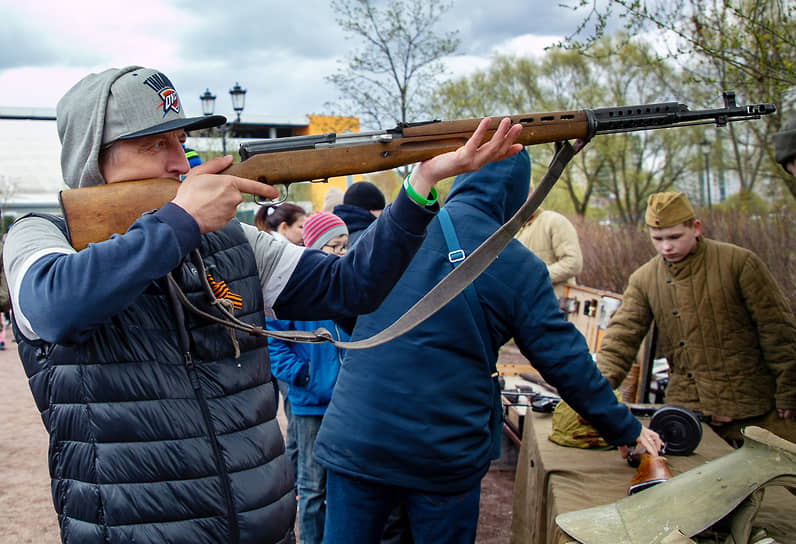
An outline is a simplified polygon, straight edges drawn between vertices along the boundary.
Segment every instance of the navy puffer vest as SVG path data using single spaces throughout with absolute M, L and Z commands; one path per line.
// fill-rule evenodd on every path
M 97 328 L 90 340 L 78 345 L 53 345 L 19 338 L 22 359 L 37 404 L 50 437 L 49 460 L 53 498 L 60 524 L 63 543 L 275 543 L 285 541 L 296 513 L 293 476 L 276 419 L 277 406 L 267 356 L 266 339 L 236 333 L 241 353 L 237 359 L 229 330 L 174 307 L 164 279 L 152 284 L 135 303 Z M 234 312 L 243 321 L 264 326 L 263 300 L 252 250 L 236 220 L 220 231 L 203 236 L 200 250 L 208 273 L 243 298 L 243 308 Z M 196 267 L 187 259 L 173 274 L 193 303 L 211 313 Z M 185 354 L 180 337 L 190 341 Z

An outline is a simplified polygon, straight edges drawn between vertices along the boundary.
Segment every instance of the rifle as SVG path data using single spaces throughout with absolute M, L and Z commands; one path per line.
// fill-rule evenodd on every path
M 401 124 L 387 131 L 299 136 L 245 143 L 240 146 L 241 162 L 229 166 L 222 173 L 287 187 L 290 183 L 326 181 L 330 177 L 381 171 L 422 161 L 462 146 L 476 129 L 480 119 L 435 121 Z M 705 124 L 724 126 L 730 122 L 756 119 L 777 111 L 773 104 L 736 105 L 734 92 L 723 92 L 724 108 L 691 111 L 683 103 L 673 102 L 506 116 L 523 127 L 517 141 L 525 146 L 576 139 L 587 141 L 596 135 Z M 170 178 L 124 182 L 62 191 L 59 196 L 73 248 L 81 250 L 91 243 L 105 240 L 115 233 L 124 233 L 142 213 L 159 207 L 174 198 L 179 182 Z M 502 117 L 491 119 L 485 142 L 491 138 Z

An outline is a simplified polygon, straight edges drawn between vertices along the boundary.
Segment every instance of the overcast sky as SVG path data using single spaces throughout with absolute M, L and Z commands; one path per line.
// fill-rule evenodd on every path
M 199 96 L 207 87 L 217 96 L 216 113 L 232 114 L 228 90 L 238 81 L 247 91 L 245 112 L 300 120 L 303 115 L 328 113 L 325 103 L 336 99 L 336 89 L 325 82 L 324 77 L 332 74 L 353 45 L 337 26 L 328 0 L 261 1 L 177 0 L 0 0 L 0 107 L 54 107 L 58 99 L 84 75 L 111 67 L 137 64 L 160 69 L 168 75 L 179 92 L 188 116 L 201 114 Z M 460 75 L 487 66 L 493 53 L 535 54 L 575 29 L 582 16 L 558 7 L 558 3 L 536 0 L 492 2 L 481 0 L 456 0 L 441 30 L 460 30 L 460 54 L 446 60 L 450 73 Z

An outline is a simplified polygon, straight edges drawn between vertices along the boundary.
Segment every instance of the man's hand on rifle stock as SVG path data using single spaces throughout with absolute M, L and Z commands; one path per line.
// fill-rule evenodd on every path
M 644 426 L 642 426 L 640 435 L 637 437 L 636 441 L 637 451 L 640 453 L 649 453 L 652 457 L 656 457 L 663 447 L 664 443 L 658 433 Z M 621 446 L 618 448 L 622 458 L 627 458 L 630 449 L 626 446 Z
M 196 220 L 202 234 L 220 229 L 235 215 L 237 207 L 243 199 L 241 193 L 249 193 L 268 199 L 276 199 L 279 195 L 278 190 L 271 185 L 240 177 L 217 174 L 232 164 L 232 156 L 226 156 L 213 159 L 194 168 L 187 174 L 172 202 L 181 207 Z M 512 126 L 508 118 L 503 119 L 489 142 L 482 143 L 487 130 L 489 118 L 484 118 L 465 144 L 455 151 L 436 156 L 419 164 L 409 179 L 413 189 L 420 195 L 427 195 L 438 181 L 463 173 L 477 170 L 489 162 L 501 160 L 522 150 L 522 145 L 514 143 L 522 128 L 519 124 Z
M 273 186 L 253 180 L 234 176 L 216 174 L 229 166 L 233 160 L 232 155 L 223 157 L 217 157 L 192 169 L 181 183 L 173 202 L 182 208 L 194 218 L 202 234 L 220 229 L 235 216 L 237 207 L 242 201 L 242 193 L 249 193 L 268 199 L 276 199 L 280 192 Z
M 502 119 L 492 138 L 488 142 L 481 144 L 487 131 L 489 118 L 484 118 L 479 124 L 473 134 L 464 145 L 455 151 L 439 155 L 420 163 L 411 174 L 409 181 L 415 191 L 422 196 L 427 195 L 435 184 L 443 179 L 467 172 L 476 171 L 489 162 L 498 161 L 513 155 L 523 148 L 522 144 L 514 143 L 522 129 L 520 124 L 511 125 L 511 121 L 507 118 Z

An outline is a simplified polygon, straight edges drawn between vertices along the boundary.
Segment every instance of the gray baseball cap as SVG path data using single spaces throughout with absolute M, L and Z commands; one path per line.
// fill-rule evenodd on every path
M 152 135 L 179 129 L 194 130 L 221 125 L 226 122 L 226 118 L 220 115 L 186 118 L 179 96 L 170 80 L 161 71 L 137 66 L 129 66 L 121 69 L 109 69 L 99 73 L 89 74 L 72 87 L 59 101 L 56 109 L 57 127 L 62 146 L 61 151 L 61 167 L 65 183 L 71 188 L 105 184 L 98 162 L 101 149 L 114 141 Z
M 123 74 L 111 85 L 106 108 L 105 121 L 102 141 L 103 145 L 122 139 L 130 139 L 157 134 L 179 129 L 196 130 L 217 126 L 226 122 L 226 118 L 220 115 L 186 118 L 178 94 L 168 77 L 157 70 L 146 68 L 140 68 Z

